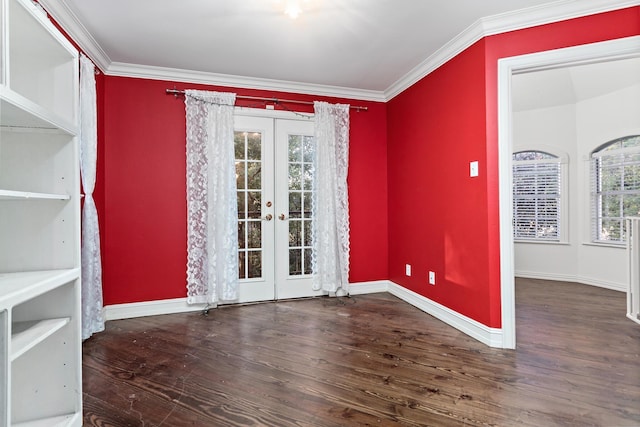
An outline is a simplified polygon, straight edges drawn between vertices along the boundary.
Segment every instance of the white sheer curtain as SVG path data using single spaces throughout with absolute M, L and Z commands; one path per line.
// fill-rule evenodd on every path
M 203 303 L 215 305 L 220 302 L 237 300 L 238 270 L 237 200 L 236 187 L 234 145 L 233 112 L 236 94 L 189 90 L 185 94 L 187 139 L 186 143 L 187 159 L 187 187 L 188 223 L 187 298 L 188 304 Z
M 103 331 L 105 327 L 103 309 L 102 276 L 99 227 L 97 210 L 92 195 L 95 187 L 97 154 L 97 116 L 95 70 L 93 63 L 85 56 L 81 54 L 80 61 L 80 165 L 82 185 L 85 194 L 82 212 L 81 238 L 82 320 L 82 340 L 89 338 L 93 333 Z
M 340 296 L 348 293 L 349 255 L 349 215 L 347 183 L 349 148 L 349 105 L 320 102 L 315 101 L 314 105 L 315 113 L 315 150 L 313 190 L 312 225 L 312 285 L 314 290 L 320 290 Z

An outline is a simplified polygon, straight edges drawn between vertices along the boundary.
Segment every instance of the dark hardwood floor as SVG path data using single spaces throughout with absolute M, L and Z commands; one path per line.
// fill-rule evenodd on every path
M 382 426 L 393 425 L 420 426 L 640 426 L 640 326 L 625 318 L 625 294 L 573 283 L 518 279 L 516 288 L 517 316 L 517 351 L 489 348 L 389 294 L 373 294 L 340 299 L 323 298 L 212 309 L 207 317 L 197 313 L 168 315 L 108 322 L 106 331 L 87 340 L 83 346 L 84 392 L 84 426 Z

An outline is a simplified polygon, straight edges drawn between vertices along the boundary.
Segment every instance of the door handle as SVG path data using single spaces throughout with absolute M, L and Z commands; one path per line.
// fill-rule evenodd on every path
M 271 214 L 267 214 L 264 218 L 266 221 L 271 221 L 273 217 Z
M 280 220 L 285 220 L 286 217 L 285 216 L 282 212 L 278 217 Z

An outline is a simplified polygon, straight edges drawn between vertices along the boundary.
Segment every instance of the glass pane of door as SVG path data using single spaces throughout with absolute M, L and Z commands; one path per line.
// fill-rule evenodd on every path
M 288 134 L 288 182 L 289 236 L 288 240 L 289 276 L 302 276 L 311 274 L 311 212 L 313 165 L 313 135 Z
M 262 278 L 262 204 L 262 160 L 261 145 L 262 135 L 258 132 L 236 131 L 234 135 L 238 214 L 239 264 L 239 279 Z

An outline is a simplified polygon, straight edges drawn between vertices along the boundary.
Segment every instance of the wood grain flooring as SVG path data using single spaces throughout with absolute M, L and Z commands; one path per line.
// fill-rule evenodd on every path
M 204 316 L 196 312 L 107 322 L 107 330 L 88 339 L 83 346 L 84 426 L 441 426 L 640 426 L 640 326 L 625 318 L 625 294 L 573 283 L 520 279 L 516 280 L 517 350 L 491 349 L 389 294 L 383 293 L 337 299 L 321 298 L 220 308 Z

